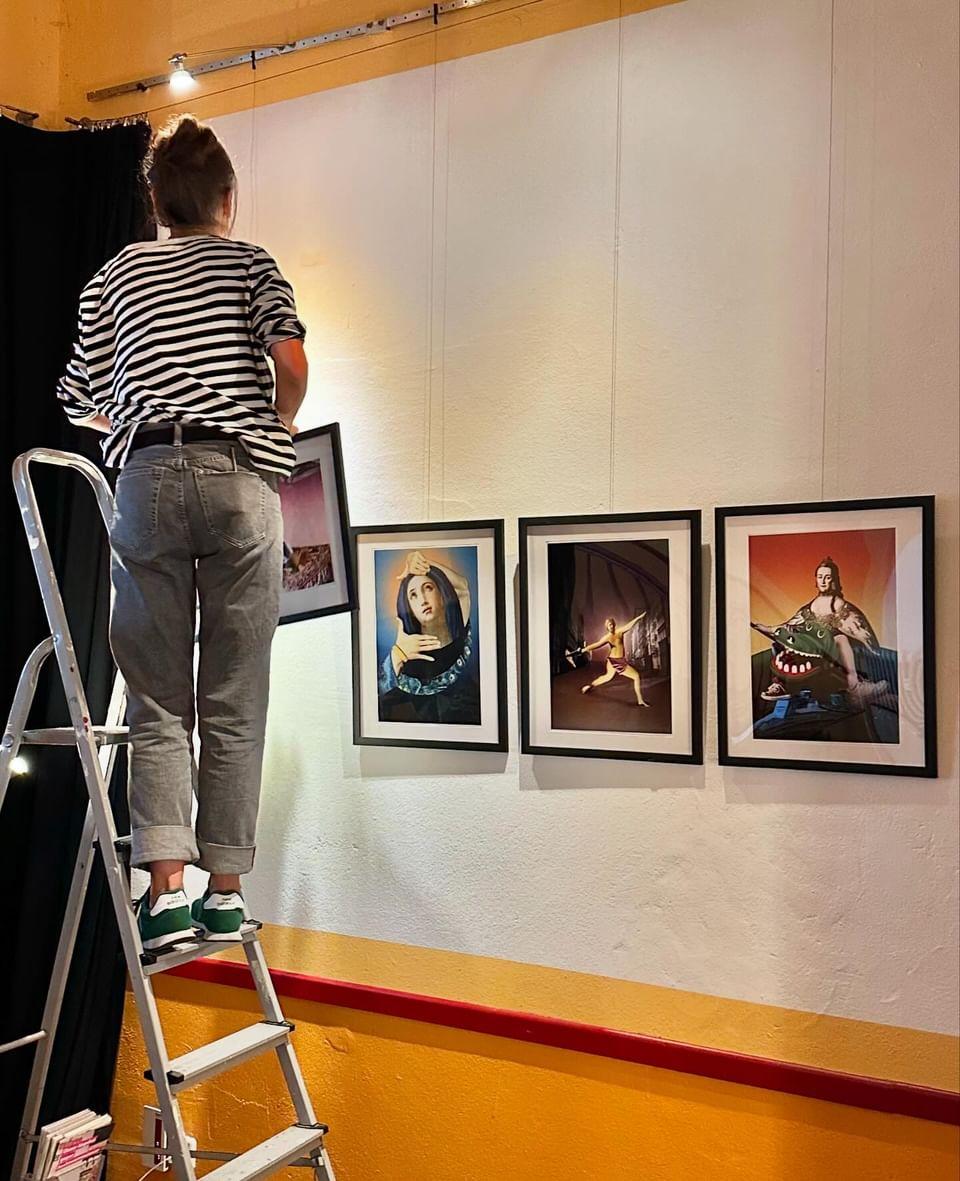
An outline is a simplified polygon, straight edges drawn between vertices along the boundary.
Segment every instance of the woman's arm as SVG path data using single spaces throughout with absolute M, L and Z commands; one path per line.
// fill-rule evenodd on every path
M 97 413 L 89 418 L 80 420 L 74 419 L 73 421 L 74 425 L 83 426 L 105 433 L 109 433 L 113 430 L 112 425 L 108 417 L 99 413 Z
M 435 567 L 442 571 L 450 582 L 457 596 L 460 605 L 464 626 L 468 624 L 471 611 L 471 599 L 468 579 L 450 568 L 434 562 Z
M 295 434 L 294 419 L 305 397 L 308 373 L 308 364 L 303 344 L 300 339 L 291 339 L 278 342 L 271 347 L 270 354 L 274 364 L 276 380 L 276 392 L 275 399 L 278 416 L 292 436 Z

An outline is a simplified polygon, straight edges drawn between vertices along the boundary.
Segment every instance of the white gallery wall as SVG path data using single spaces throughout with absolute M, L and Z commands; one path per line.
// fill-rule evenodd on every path
M 292 280 L 307 327 L 312 382 L 299 427 L 341 422 L 352 520 L 361 524 L 504 516 L 508 575 L 514 592 L 518 515 L 703 508 L 708 627 L 705 767 L 518 756 L 514 618 L 507 616 L 512 750 L 508 756 L 352 746 L 350 622 L 346 615 L 283 626 L 276 637 L 259 849 L 249 894 L 259 916 L 271 922 L 510 959 L 917 1028 L 953 1032 L 957 1024 L 958 538 L 956 7 L 936 0 L 690 0 L 667 8 L 214 120 L 239 169 L 242 202 L 235 235 L 265 244 Z M 717 767 L 712 506 L 930 492 L 937 494 L 940 778 L 936 781 Z

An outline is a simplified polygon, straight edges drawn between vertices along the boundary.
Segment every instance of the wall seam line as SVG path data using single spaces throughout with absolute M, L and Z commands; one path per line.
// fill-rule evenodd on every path
M 621 0 L 618 24 L 618 59 L 615 184 L 613 298 L 611 344 L 611 363 L 609 480 L 608 511 L 613 512 L 615 504 L 615 440 L 618 333 L 619 282 L 620 231 L 621 215 L 622 139 L 623 53 L 623 8 Z

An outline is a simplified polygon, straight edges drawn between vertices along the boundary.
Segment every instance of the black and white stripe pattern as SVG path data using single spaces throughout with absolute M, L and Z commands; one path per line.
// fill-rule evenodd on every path
M 238 437 L 256 465 L 265 470 L 289 475 L 296 457 L 288 431 L 279 420 L 274 403 L 274 382 L 266 351 L 278 341 L 305 337 L 305 327 L 298 318 L 292 290 L 268 252 L 257 246 L 208 234 L 129 245 L 107 263 L 86 286 L 80 298 L 79 333 L 73 356 L 56 390 L 70 420 L 79 421 L 100 413 L 108 417 L 113 428 L 102 444 L 105 465 L 123 466 L 137 424 L 149 422 L 214 426 Z

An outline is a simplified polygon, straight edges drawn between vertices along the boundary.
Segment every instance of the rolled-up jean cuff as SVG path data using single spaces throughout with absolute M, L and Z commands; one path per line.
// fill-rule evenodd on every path
M 131 838 L 131 865 L 138 868 L 143 868 L 155 861 L 171 860 L 192 863 L 197 861 L 199 853 L 194 832 L 191 827 L 172 825 L 158 825 L 132 829 Z
M 197 841 L 199 848 L 199 867 L 208 872 L 220 875 L 249 873 L 252 869 L 254 860 L 255 846 L 229 846 L 210 843 L 201 838 Z

